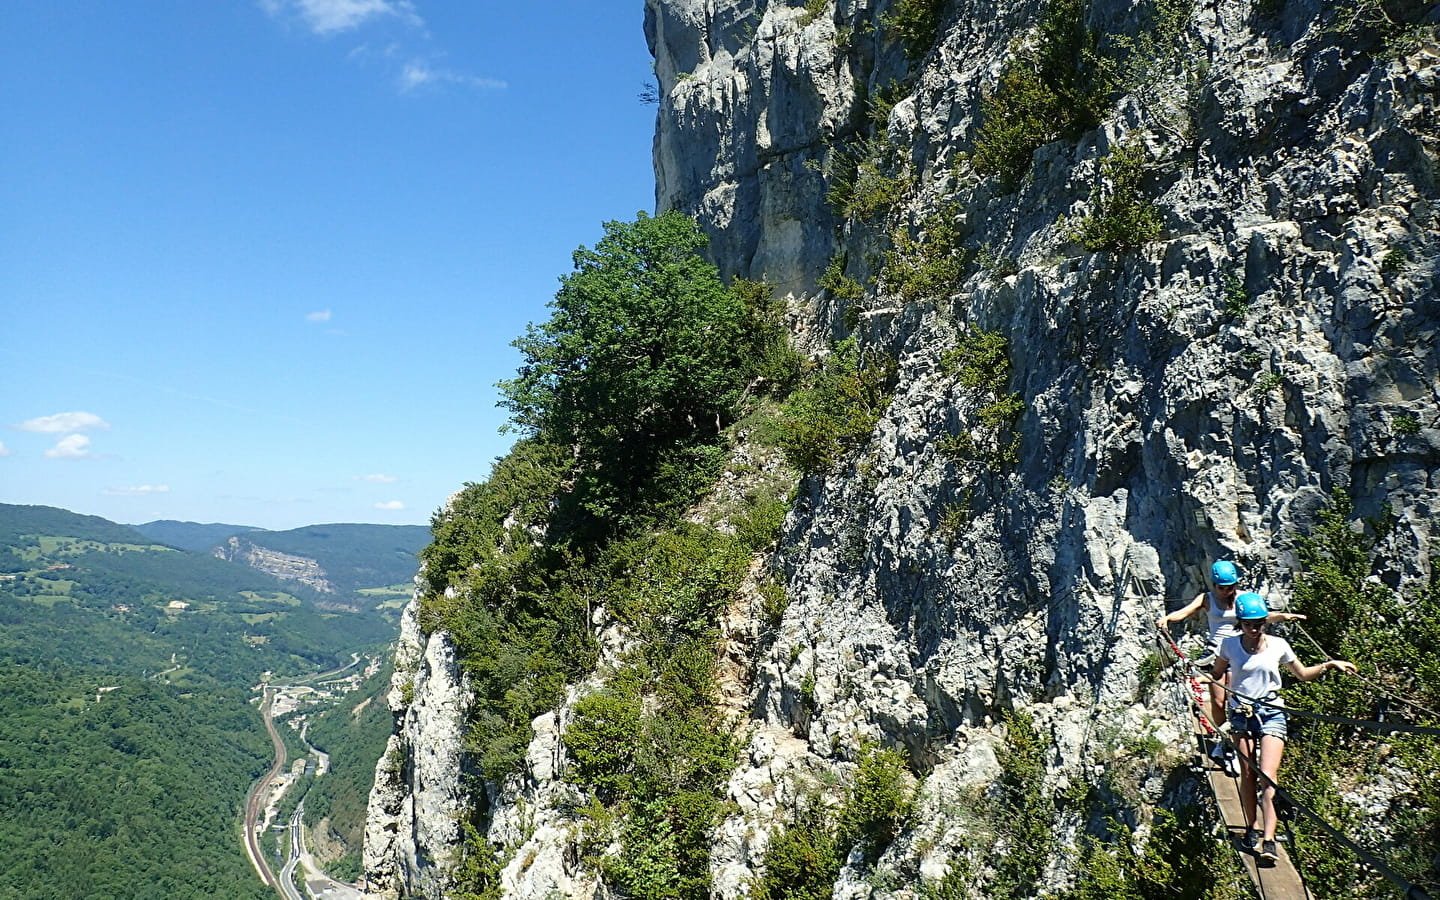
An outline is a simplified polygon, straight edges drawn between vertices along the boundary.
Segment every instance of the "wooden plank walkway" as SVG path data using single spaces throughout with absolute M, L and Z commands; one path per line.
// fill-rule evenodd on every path
M 1315 900 L 1305 886 L 1289 855 L 1285 843 L 1277 843 L 1279 858 L 1274 864 L 1262 863 L 1257 854 L 1241 847 L 1245 830 L 1245 821 L 1239 793 L 1240 778 L 1230 776 L 1206 753 L 1200 724 L 1197 717 L 1196 727 L 1199 764 L 1204 770 L 1220 811 L 1231 846 L 1236 849 L 1262 900 Z

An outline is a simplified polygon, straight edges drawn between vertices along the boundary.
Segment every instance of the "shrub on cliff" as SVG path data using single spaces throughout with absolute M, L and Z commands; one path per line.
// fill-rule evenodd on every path
M 1084 0 L 1050 0 L 1040 23 L 1036 41 L 1008 64 L 994 92 L 983 101 L 983 121 L 976 137 L 972 163 L 976 173 L 997 175 L 1008 185 L 1016 185 L 1028 170 L 1034 150 L 1059 138 L 1072 138 L 1097 125 L 1110 93 L 1109 68 L 1096 52 L 1096 35 L 1084 25 Z
M 811 375 L 807 383 L 787 400 L 779 443 L 788 461 L 805 474 L 818 474 L 829 470 L 843 454 L 867 440 L 889 402 L 889 383 L 895 372 L 895 361 L 862 351 L 853 337 L 842 341 Z
M 531 326 L 514 344 L 525 357 L 515 378 L 500 382 L 501 406 L 511 410 L 513 427 L 555 444 L 576 449 L 575 496 L 579 507 L 613 531 L 644 508 L 693 491 L 708 478 L 689 479 L 686 473 L 708 473 L 710 460 L 697 448 L 713 442 L 772 353 L 777 322 L 768 307 L 748 304 L 740 292 L 723 283 L 715 266 L 699 255 L 707 239 L 693 220 L 673 210 L 651 218 L 642 212 L 634 222 L 606 222 L 605 235 L 592 250 L 582 247 L 574 253 L 575 271 L 562 277 L 549 322 Z

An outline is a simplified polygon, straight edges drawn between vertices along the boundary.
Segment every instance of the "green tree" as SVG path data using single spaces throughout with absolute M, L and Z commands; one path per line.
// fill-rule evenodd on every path
M 577 450 L 577 489 L 583 508 L 605 520 L 635 500 L 668 460 L 682 459 L 700 445 L 711 441 L 729 420 L 752 374 L 750 314 L 743 299 L 721 281 L 717 269 L 699 254 L 707 239 L 692 219 L 673 211 L 652 218 L 643 213 L 632 223 L 609 222 L 594 249 L 580 248 L 574 255 L 575 271 L 562 277 L 549 322 L 532 326 L 514 344 L 525 356 L 516 378 L 499 383 L 515 427 Z

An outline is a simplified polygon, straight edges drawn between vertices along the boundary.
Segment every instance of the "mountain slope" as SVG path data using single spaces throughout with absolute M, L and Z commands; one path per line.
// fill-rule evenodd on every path
M 266 896 L 243 853 L 234 828 L 249 783 L 270 765 L 270 746 L 252 701 L 254 685 L 269 673 L 279 677 L 325 671 L 350 662 L 352 652 L 384 642 L 391 632 L 378 618 L 322 611 L 320 595 L 245 567 L 169 547 L 124 526 L 58 509 L 0 505 L 0 557 L 8 570 L 0 580 L 0 723 L 6 738 L 0 742 L 0 804 L 10 825 L 0 833 L 0 896 L 22 898 L 80 897 L 257 898 Z

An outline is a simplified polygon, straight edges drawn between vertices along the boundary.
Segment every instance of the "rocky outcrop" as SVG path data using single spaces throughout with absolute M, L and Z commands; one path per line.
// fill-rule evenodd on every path
M 1132 744 L 1180 748 L 1190 724 L 1178 700 L 1138 690 L 1153 621 L 1169 600 L 1194 595 L 1211 559 L 1237 560 L 1249 585 L 1283 602 L 1296 570 L 1295 536 L 1338 486 L 1354 494 L 1360 515 L 1394 514 L 1382 549 L 1397 577 L 1427 576 L 1440 502 L 1440 312 L 1434 220 L 1440 49 L 1425 39 L 1379 51 L 1343 29 L 1331 4 L 1294 0 L 1273 14 L 1233 0 L 1197 1 L 1183 25 L 1183 54 L 1159 59 L 1093 130 L 1037 149 L 1028 174 L 1013 189 L 970 168 L 985 99 L 1036 23 L 1041 4 L 948 3 L 934 46 L 913 61 L 886 32 L 896 2 L 839 0 L 814 9 L 748 0 L 646 0 L 646 29 L 661 85 L 655 151 L 658 207 L 695 213 L 712 238 L 710 252 L 724 273 L 766 281 L 788 300 L 798 343 L 818 354 L 847 329 L 897 360 L 894 398 L 865 449 L 834 472 L 802 482 L 776 560 L 790 602 L 773 636 L 741 644 L 752 654 L 726 689 L 747 745 L 728 787 L 733 812 L 718 828 L 711 873 L 719 897 L 745 897 L 773 829 L 813 785 L 849 774 L 866 739 L 904 748 L 923 781 L 919 824 L 893 842 L 869 878 L 847 867 L 835 897 L 907 897 L 973 851 L 975 804 L 997 775 L 1007 712 L 1023 710 L 1046 740 L 1049 788 L 1121 771 L 1131 807 L 1159 800 L 1168 758 L 1135 755 Z M 526 879 L 507 867 L 507 897 L 588 896 L 595 886 L 569 861 L 560 712 L 537 723 L 525 784 L 492 807 L 491 834 L 551 875 Z M 1018 461 L 993 467 L 947 453 L 947 437 L 982 431 L 980 402 L 943 361 L 965 333 L 979 329 L 1006 334 L 1020 401 Z M 1102 161 L 1121 146 L 1144 151 L 1143 200 L 1159 213 L 1159 235 L 1130 246 L 1092 252 L 1075 240 L 1075 224 L 1096 211 Z M 943 296 L 910 297 L 880 271 L 896 234 L 920 237 L 937 212 L 955 226 L 973 264 Z M 870 218 L 836 214 L 823 173 L 865 136 L 882 141 L 887 173 L 905 187 L 897 202 Z M 1145 32 L 1145 9 L 1126 0 L 1093 0 L 1086 23 L 1112 36 Z M 858 301 L 819 287 L 821 273 L 835 259 L 864 290 Z M 1085 823 L 1059 817 L 1054 833 L 1070 842 Z M 1071 863 L 1055 858 L 1046 883 L 1063 887 Z M 880 94 L 894 101 L 882 123 L 867 125 Z M 727 636 L 757 632 L 727 620 Z
M 443 632 L 423 636 L 417 622 L 419 590 L 404 610 L 396 652 L 394 674 L 387 701 L 396 718 L 396 728 L 377 767 L 367 813 L 364 850 L 367 897 L 444 897 L 473 802 L 471 795 L 475 781 L 464 752 L 464 729 L 471 693 L 458 666 L 453 645 Z
M 245 565 L 281 579 L 298 582 L 323 593 L 334 593 L 335 589 L 328 579 L 328 575 L 316 560 L 263 547 L 253 543 L 242 536 L 233 536 L 212 550 L 212 555 L 220 559 Z
M 957 793 L 943 772 L 985 772 L 971 757 L 993 739 L 999 710 L 1024 707 L 1053 741 L 1049 777 L 1063 782 L 1116 753 L 1094 738 L 1101 731 L 1179 739 L 1179 710 L 1137 704 L 1136 671 L 1149 650 L 1147 626 L 1170 599 L 1195 594 L 1210 559 L 1237 559 L 1255 588 L 1282 599 L 1296 566 L 1292 539 L 1337 485 L 1351 490 L 1362 514 L 1396 513 L 1389 554 L 1419 575 L 1433 546 L 1440 442 L 1440 363 L 1433 221 L 1440 51 L 1424 42 L 1389 60 L 1356 49 L 1318 4 L 1287 4 L 1284 26 L 1238 3 L 1197 3 L 1185 32 L 1203 67 L 1170 59 L 1090 134 L 1040 148 L 1029 176 L 1013 192 L 968 170 L 983 97 L 1037 16 L 1038 5 L 950 4 L 937 45 L 912 67 L 876 39 L 891 4 L 841 1 L 813 19 L 801 8 L 722 0 L 650 0 L 647 25 L 664 95 L 656 140 L 657 204 L 695 213 L 711 232 L 722 269 L 778 287 L 812 333 L 827 339 L 839 328 L 844 304 L 816 285 L 827 260 L 838 255 L 867 289 L 857 311 L 862 341 L 891 350 L 900 364 L 896 396 L 862 456 L 840 471 L 805 483 L 782 546 L 791 604 L 754 685 L 756 731 L 730 791 L 740 811 L 725 824 L 713 863 L 721 896 L 741 897 L 775 820 L 785 771 L 844 766 L 864 737 L 901 743 L 939 785 L 927 797 Z M 880 132 L 903 156 L 893 170 L 911 186 L 885 224 L 911 231 L 940 210 L 962 229 L 964 245 L 1010 264 L 979 266 L 949 295 L 908 303 L 875 277 L 886 234 L 872 222 L 836 219 L 817 170 L 868 114 L 867 98 L 901 79 L 913 80 Z M 976 400 L 940 362 L 967 328 L 1008 334 L 1022 414 L 1019 464 L 996 476 L 946 456 L 943 438 L 980 427 Z M 1151 160 L 1146 186 L 1164 221 L 1161 236 L 1127 252 L 1086 252 L 1068 233 L 1090 208 L 1101 159 L 1128 140 Z M 881 868 L 914 875 L 960 843 L 943 833 L 895 844 Z M 1088 24 L 1114 32 L 1138 29 L 1131 3 L 1092 2 Z M 853 883 L 835 896 L 891 896 Z

